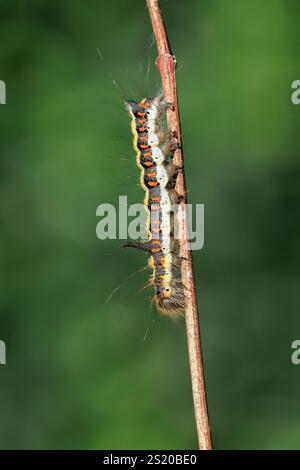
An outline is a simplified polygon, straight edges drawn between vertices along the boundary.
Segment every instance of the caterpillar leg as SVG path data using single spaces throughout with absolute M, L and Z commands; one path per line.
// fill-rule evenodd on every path
M 128 241 L 121 247 L 126 248 L 135 248 L 143 251 L 150 252 L 151 252 L 151 244 L 149 241 L 145 242 L 137 241 Z
M 163 94 L 159 106 L 159 110 L 163 113 L 168 111 L 169 110 L 174 108 L 174 105 L 170 102 L 169 102 L 163 98 Z

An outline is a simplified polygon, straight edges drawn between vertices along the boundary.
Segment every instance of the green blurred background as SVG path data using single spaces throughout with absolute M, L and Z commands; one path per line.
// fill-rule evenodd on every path
M 138 292 L 147 281 L 147 272 L 128 280 L 131 274 L 146 265 L 146 256 L 140 252 L 120 250 L 121 241 L 101 241 L 96 238 L 96 207 L 103 202 L 117 203 L 119 194 L 127 194 L 129 203 L 141 202 L 143 196 L 135 163 L 129 121 L 124 109 L 122 92 L 113 85 L 113 78 L 133 99 L 152 94 L 159 89 L 159 77 L 153 64 L 155 54 L 145 2 L 132 0 L 88 1 L 1 0 L 0 5 L 0 79 L 7 83 L 7 104 L 0 107 L 1 304 L 0 337 L 7 345 L 7 365 L 0 367 L 0 448 L 5 449 L 152 449 L 193 449 L 197 447 L 188 365 L 184 322 L 170 323 L 149 308 L 152 291 Z M 216 449 L 263 449 L 300 448 L 299 368 L 291 364 L 291 342 L 300 338 L 299 239 L 300 170 L 299 141 L 300 108 L 291 104 L 291 81 L 299 79 L 300 3 L 296 0 L 187 0 L 160 1 L 178 64 L 178 77 L 189 201 L 205 204 L 205 249 L 194 253 L 210 419 Z M 106 305 L 105 300 L 121 282 L 125 282 Z M 148 60 L 152 65 L 147 79 Z M 101 61 L 96 48 L 105 56 Z

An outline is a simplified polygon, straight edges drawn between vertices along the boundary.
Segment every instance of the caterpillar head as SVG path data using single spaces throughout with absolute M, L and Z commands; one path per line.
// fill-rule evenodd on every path
M 138 102 L 131 100 L 125 102 L 125 105 L 128 112 L 133 114 L 135 115 L 140 111 L 140 107 Z
M 139 112 L 143 112 L 147 114 L 147 110 L 150 108 L 151 108 L 153 99 L 151 98 L 144 98 L 144 99 L 138 102 L 131 100 L 126 101 L 125 105 L 126 105 L 127 110 L 131 112 L 135 115 Z

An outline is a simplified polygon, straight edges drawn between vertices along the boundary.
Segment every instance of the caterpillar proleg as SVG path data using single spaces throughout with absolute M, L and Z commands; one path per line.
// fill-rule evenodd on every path
M 174 182 L 176 178 L 176 170 L 172 162 L 172 154 L 173 148 L 172 137 L 167 129 L 163 129 L 162 118 L 168 106 L 161 94 L 153 98 L 145 98 L 139 102 L 129 101 L 125 104 L 131 117 L 131 127 L 133 135 L 133 142 L 136 153 L 136 162 L 141 172 L 140 183 L 145 192 L 144 203 L 148 217 L 147 224 L 148 240 L 137 242 L 128 241 L 124 246 L 137 248 L 150 253 L 149 266 L 153 271 L 149 281 L 154 285 L 155 291 L 154 299 L 158 310 L 164 315 L 175 318 L 181 315 L 184 309 L 184 296 L 180 273 L 177 242 L 174 238 L 174 214 L 171 208 L 176 201 L 176 194 L 174 188 Z

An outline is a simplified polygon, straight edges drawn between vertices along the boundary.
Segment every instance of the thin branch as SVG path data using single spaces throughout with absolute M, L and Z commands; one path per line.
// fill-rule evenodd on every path
M 172 107 L 168 111 L 167 117 L 169 129 L 174 132 L 178 140 L 179 146 L 175 151 L 173 159 L 174 164 L 182 169 L 177 176 L 176 189 L 183 199 L 181 205 L 181 216 L 179 220 L 179 245 L 181 260 L 181 270 L 186 302 L 185 316 L 191 377 L 195 416 L 199 446 L 203 450 L 211 450 L 212 446 L 206 398 L 204 375 L 199 328 L 196 293 L 192 257 L 188 235 L 189 231 L 189 225 L 185 207 L 186 199 L 186 189 L 182 148 L 180 121 L 176 83 L 176 60 L 171 51 L 160 9 L 158 0 L 146 0 L 151 20 L 158 51 L 158 56 L 155 63 L 160 73 L 165 100 L 171 103 Z

